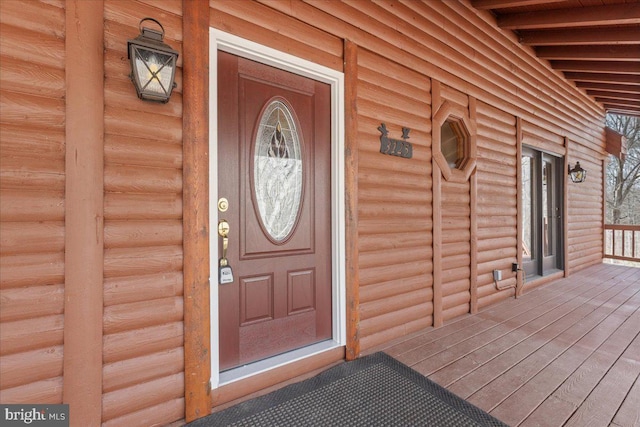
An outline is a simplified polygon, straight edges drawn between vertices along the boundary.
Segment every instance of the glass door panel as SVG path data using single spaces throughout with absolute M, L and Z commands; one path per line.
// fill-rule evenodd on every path
M 562 269 L 562 220 L 562 167 L 563 163 L 561 158 L 528 148 L 524 148 L 521 161 L 522 169 L 522 195 L 522 258 L 523 268 L 528 276 L 541 276 Z
M 553 254 L 552 245 L 552 228 L 550 224 L 553 213 L 551 204 L 552 196 L 552 172 L 552 165 L 549 159 L 544 159 L 542 171 L 542 212 L 543 234 L 543 256 L 548 256 Z
M 535 208 L 536 204 L 535 199 L 535 157 L 529 153 L 524 153 L 521 160 L 522 168 L 522 208 L 523 212 L 522 219 L 522 227 L 523 231 L 521 248 L 522 252 L 523 267 L 528 274 L 533 274 L 535 270 L 535 246 L 534 242 L 535 234 Z

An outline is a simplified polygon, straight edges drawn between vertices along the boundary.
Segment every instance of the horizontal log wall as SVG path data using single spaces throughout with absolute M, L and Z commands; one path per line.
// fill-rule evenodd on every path
M 398 64 L 393 63 L 371 52 L 361 49 L 358 58 L 358 210 L 360 323 L 361 349 L 365 350 L 392 338 L 416 331 L 432 324 L 433 303 L 432 281 L 431 186 L 431 127 L 427 119 L 430 115 L 430 80 Z M 413 144 L 413 158 L 407 159 L 380 153 L 380 132 L 377 128 L 384 122 L 392 139 L 401 139 L 403 127 L 411 129 L 409 141 Z
M 105 426 L 164 424 L 184 418 L 184 385 L 182 243 L 182 120 L 181 69 L 177 70 L 178 87 L 167 104 L 150 103 L 138 100 L 129 78 L 130 68 L 126 50 L 127 40 L 136 36 L 140 19 L 148 16 L 159 20 L 165 28 L 165 42 L 181 52 L 182 27 L 181 2 L 127 2 L 107 0 L 105 4 L 105 120 L 104 169 L 105 211 L 104 234 L 103 398 L 102 417 Z M 183 62 L 179 56 L 178 67 Z
M 517 191 L 516 120 L 514 116 L 482 102 L 477 103 L 477 138 L 478 154 L 477 169 L 478 191 L 477 211 L 478 231 L 478 265 L 477 269 L 478 305 L 483 307 L 514 295 L 514 288 L 516 281 L 515 273 L 511 273 L 511 264 L 517 261 L 517 220 L 516 215 Z M 497 269 L 502 271 L 503 279 L 499 284 L 501 288 L 509 288 L 498 292 L 495 287 L 492 272 Z
M 524 141 L 563 155 L 565 138 L 569 163 L 579 161 L 589 172 L 586 184 L 568 184 L 567 268 L 571 273 L 602 259 L 602 157 L 604 142 L 602 110 L 518 44 L 513 33 L 497 30 L 492 15 L 472 9 L 470 1 L 347 0 L 343 1 L 242 1 L 210 0 L 212 26 L 342 72 L 344 38 L 358 46 L 357 190 L 360 311 L 360 337 L 362 350 L 432 324 L 432 274 L 431 79 L 437 79 L 461 97 L 477 99 L 478 147 L 477 182 L 477 215 L 477 295 L 480 308 L 513 294 L 494 290 L 491 270 L 502 269 L 506 284 L 516 280 L 507 269 L 517 256 L 515 117 L 522 118 Z M 182 73 L 177 69 L 178 88 L 167 105 L 138 101 L 129 79 L 126 40 L 137 35 L 140 18 L 151 16 L 163 22 L 168 44 L 182 52 L 182 2 L 105 0 L 105 80 L 104 319 L 103 420 L 106 425 L 167 424 L 184 417 L 183 283 L 182 278 Z M 2 403 L 21 402 L 62 403 L 64 275 L 65 102 L 64 1 L 2 2 L 0 17 L 0 60 L 2 64 L 0 163 L 2 173 L 0 211 L 0 322 L 0 399 Z M 400 138 L 402 127 L 410 127 L 415 158 L 408 160 L 379 154 L 379 123 L 385 122 L 392 138 Z
M 494 269 L 504 270 L 502 286 L 515 285 L 516 278 L 510 271 L 510 266 L 517 258 L 516 117 L 531 125 L 526 129 L 547 149 L 566 137 L 584 147 L 593 147 L 595 156 L 605 146 L 602 132 L 603 112 L 600 108 L 553 73 L 527 48 L 520 46 L 512 32 L 496 30 L 495 19 L 489 14 L 473 9 L 468 2 L 401 1 L 385 0 L 374 2 L 356 0 L 324 2 L 313 1 L 293 2 L 276 2 L 265 0 L 259 2 L 294 17 L 285 34 L 291 34 L 301 22 L 312 22 L 317 29 L 346 39 L 393 62 L 408 67 L 425 76 L 436 79 L 458 92 L 461 97 L 473 96 L 481 106 L 478 113 L 478 168 L 477 185 L 478 269 L 477 273 L 479 306 L 484 306 L 513 294 L 513 290 L 498 292 L 493 285 L 491 273 Z M 385 240 L 376 233 L 382 223 L 361 221 L 359 227 L 360 251 Z M 569 266 L 579 268 L 594 261 L 588 249 L 585 253 L 569 253 Z M 599 239 L 598 229 L 592 229 L 587 238 L 594 249 Z M 247 34 L 258 34 L 262 30 L 243 28 L 237 31 Z M 578 204 L 569 187 L 570 210 Z M 365 348 L 368 334 L 365 327 L 360 332 Z M 570 243 L 574 238 L 575 225 L 568 229 Z M 360 281 L 363 288 L 367 277 L 366 272 Z M 366 177 L 359 171 L 360 186 Z M 364 192 L 359 197 L 360 202 L 368 194 Z M 220 28 L 229 29 L 227 25 L 220 24 Z M 262 42 L 274 45 L 265 38 Z M 264 13 L 261 9 L 252 14 Z
M 568 200 L 568 210 L 567 214 L 569 218 L 568 227 L 568 250 L 565 266 L 568 270 L 569 274 L 594 264 L 601 263 L 603 258 L 603 246 L 604 232 L 603 223 L 604 199 L 603 172 L 603 157 L 598 151 L 587 148 L 575 141 L 568 140 L 568 162 L 572 168 L 578 160 L 587 173 L 587 180 L 582 183 L 573 183 L 567 176 Z
M 65 6 L 63 1 L 34 2 L 2 2 L 0 16 L 0 62 L 2 66 L 2 83 L 0 87 L 1 132 L 0 145 L 1 190 L 0 207 L 0 340 L 0 403 L 62 403 L 64 302 L 65 128 Z
M 440 260 L 441 266 L 441 294 L 442 320 L 446 321 L 469 312 L 471 307 L 471 184 L 469 180 L 462 182 L 447 181 L 443 176 L 441 180 L 441 202 L 440 206 L 442 245 Z M 441 89 L 441 102 L 455 105 L 458 110 L 465 113 L 469 118 L 469 101 L 466 95 L 442 84 Z M 464 143 L 468 145 L 472 142 L 468 139 Z M 469 147 L 464 151 L 469 152 Z

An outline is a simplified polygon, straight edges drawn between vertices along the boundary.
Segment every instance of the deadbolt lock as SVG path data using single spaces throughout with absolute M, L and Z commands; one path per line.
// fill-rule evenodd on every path
M 218 208 L 220 212 L 225 212 L 228 210 L 229 204 L 228 199 L 227 199 L 223 197 L 219 199 L 218 204 Z

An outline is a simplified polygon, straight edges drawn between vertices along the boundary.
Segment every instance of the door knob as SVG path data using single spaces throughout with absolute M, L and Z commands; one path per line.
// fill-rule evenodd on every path
M 218 233 L 220 237 L 227 238 L 229 233 L 230 228 L 229 223 L 225 220 L 223 219 L 219 221 L 218 228 Z
M 224 284 L 233 282 L 233 275 L 232 270 L 230 266 L 226 257 L 228 246 L 229 241 L 228 237 L 230 229 L 229 223 L 223 219 L 219 221 L 218 228 L 218 233 L 221 238 L 222 236 L 222 256 L 219 261 L 219 283 Z

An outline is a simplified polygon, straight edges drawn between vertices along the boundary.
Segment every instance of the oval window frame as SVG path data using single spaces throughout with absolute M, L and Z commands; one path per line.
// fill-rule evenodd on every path
M 290 241 L 294 235 L 298 227 L 304 207 L 306 189 L 307 173 L 307 163 L 304 137 L 302 131 L 298 117 L 292 105 L 287 99 L 282 96 L 273 96 L 266 101 L 260 110 L 255 123 L 251 141 L 249 172 L 250 185 L 252 202 L 257 219 L 264 236 L 272 243 L 279 246 L 284 245 Z M 263 220 L 263 216 L 257 198 L 255 178 L 255 156 L 258 134 L 260 130 L 260 125 L 266 111 L 274 102 L 280 102 L 285 105 L 297 130 L 298 140 L 300 149 L 301 167 L 301 179 L 300 200 L 297 212 L 291 228 L 285 237 L 278 241 L 269 231 Z

